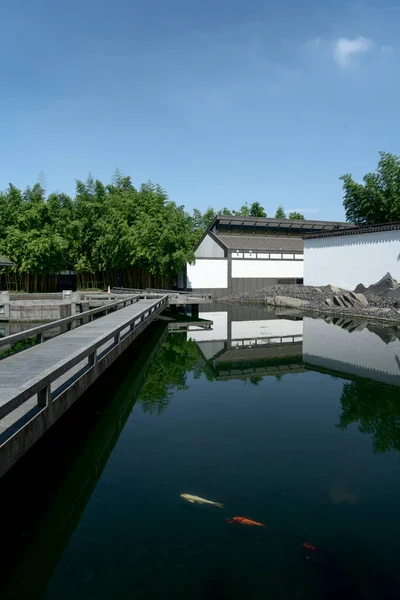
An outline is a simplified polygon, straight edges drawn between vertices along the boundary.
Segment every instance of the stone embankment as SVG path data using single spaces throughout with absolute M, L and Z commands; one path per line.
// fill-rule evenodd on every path
M 376 317 L 400 321 L 400 284 L 388 273 L 378 282 L 367 288 L 360 283 L 353 291 L 343 290 L 331 285 L 320 287 L 297 285 L 273 285 L 257 290 L 253 290 L 243 294 L 235 294 L 219 299 L 227 302 L 238 303 L 259 302 L 270 306 L 297 309 L 303 311 L 317 311 L 323 313 L 350 315 L 366 317 Z

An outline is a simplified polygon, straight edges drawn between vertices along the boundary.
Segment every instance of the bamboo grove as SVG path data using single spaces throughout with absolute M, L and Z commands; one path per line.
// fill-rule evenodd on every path
M 11 184 L 5 192 L 0 193 L 0 253 L 10 258 L 17 266 L 3 270 L 3 284 L 10 289 L 30 291 L 54 291 L 58 274 L 69 268 L 78 274 L 78 288 L 94 288 L 122 284 L 127 287 L 170 287 L 176 274 L 182 271 L 187 261 L 194 260 L 193 250 L 202 224 L 169 199 L 165 191 L 158 185 L 147 183 L 136 189 L 129 178 L 122 175 L 117 171 L 111 183 L 107 186 L 89 176 L 86 182 L 77 181 L 75 198 L 59 192 L 47 196 L 40 182 L 22 192 Z
M 215 209 L 209 208 L 203 213 L 196 209 L 190 214 L 168 198 L 167 193 L 158 185 L 149 182 L 136 189 L 129 178 L 117 169 L 110 184 L 106 185 L 90 176 L 85 182 L 77 181 L 75 196 L 71 197 L 63 193 L 52 193 L 47 195 L 43 185 L 38 183 L 21 191 L 11 184 L 0 195 L 0 253 L 14 262 L 16 267 L 0 269 L 0 287 L 12 290 L 47 292 L 56 291 L 59 274 L 68 270 L 77 274 L 77 286 L 81 289 L 96 289 L 119 285 L 142 288 L 151 287 L 170 289 L 174 284 L 177 274 L 183 272 L 186 264 L 194 261 L 194 250 L 204 231 L 216 215 Z M 238 211 L 222 208 L 217 212 L 229 215 L 266 216 L 265 210 L 257 201 L 249 206 L 245 203 Z

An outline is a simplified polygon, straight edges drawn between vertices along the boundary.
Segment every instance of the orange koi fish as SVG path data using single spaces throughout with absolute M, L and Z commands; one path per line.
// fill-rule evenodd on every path
M 312 551 L 316 552 L 318 551 L 316 547 L 308 543 L 304 542 L 301 545 L 307 549 Z
M 230 519 L 226 519 L 228 523 L 237 523 L 249 526 L 267 527 L 267 526 L 258 522 L 248 519 L 244 517 L 237 516 Z

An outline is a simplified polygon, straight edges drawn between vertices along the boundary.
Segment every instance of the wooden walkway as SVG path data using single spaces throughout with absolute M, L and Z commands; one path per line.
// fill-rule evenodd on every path
M 160 296 L 155 299 L 142 299 L 126 307 L 60 335 L 0 361 L 0 477 L 15 461 L 15 455 L 21 456 L 26 449 L 32 445 L 107 368 L 146 327 L 157 318 L 168 303 L 168 296 Z M 8 447 L 13 440 L 18 433 L 18 443 L 14 443 L 12 450 Z

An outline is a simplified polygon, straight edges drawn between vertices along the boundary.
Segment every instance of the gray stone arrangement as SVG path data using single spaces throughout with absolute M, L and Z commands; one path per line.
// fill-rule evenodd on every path
M 333 285 L 319 287 L 299 285 L 272 285 L 266 288 L 250 291 L 241 295 L 232 294 L 219 300 L 237 303 L 258 302 L 281 308 L 317 311 L 323 313 L 333 313 L 385 318 L 400 321 L 400 285 L 388 272 L 380 281 L 367 287 L 360 283 L 353 291 L 343 290 Z

